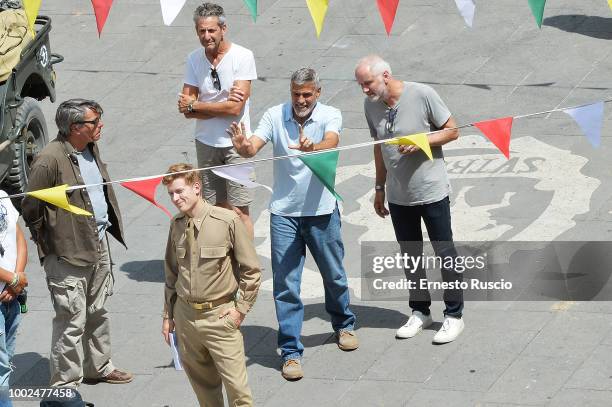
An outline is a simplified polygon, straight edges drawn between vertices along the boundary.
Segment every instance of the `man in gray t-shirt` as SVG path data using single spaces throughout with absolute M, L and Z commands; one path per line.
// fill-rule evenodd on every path
M 390 213 L 397 239 L 404 253 L 420 257 L 423 249 L 421 218 L 425 224 L 436 255 L 442 257 L 457 257 L 452 238 L 449 197 L 450 187 L 444 161 L 442 146 L 458 137 L 458 130 L 449 110 L 436 92 L 429 86 L 412 82 L 404 82 L 393 78 L 389 64 L 377 55 L 371 55 L 360 60 L 355 70 L 355 77 L 367 97 L 364 103 L 364 109 L 371 136 L 377 140 L 447 129 L 442 131 L 427 135 L 433 156 L 431 161 L 416 145 L 402 145 L 378 144 L 374 146 L 376 177 L 374 209 L 381 218 Z M 411 338 L 433 323 L 430 311 L 431 300 L 428 290 L 418 288 L 427 278 L 424 268 L 405 270 L 407 279 L 414 282 L 416 288 L 409 290 L 412 315 L 396 333 L 397 338 Z M 465 325 L 462 319 L 463 297 L 461 289 L 450 289 L 443 292 L 446 307 L 444 323 L 432 340 L 436 343 L 452 342 L 462 331 Z M 441 268 L 444 282 L 462 281 L 462 276 L 451 268 Z M 389 211 L 385 206 L 385 197 L 388 203 Z

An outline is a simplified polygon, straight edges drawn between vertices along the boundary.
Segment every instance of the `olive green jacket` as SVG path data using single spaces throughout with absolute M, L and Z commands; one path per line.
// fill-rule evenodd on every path
M 22 203 L 22 215 L 38 247 L 38 252 L 41 262 L 46 255 L 53 254 L 75 266 L 86 266 L 94 264 L 99 260 L 100 248 L 95 217 L 75 214 L 30 196 L 26 196 Z M 71 186 L 84 184 L 80 171 L 74 147 L 60 135 L 43 149 L 34 162 L 29 175 L 28 192 L 66 184 Z M 116 197 L 111 185 L 106 185 L 104 189 L 108 207 L 108 214 L 111 225 L 108 229 L 109 233 L 125 246 L 122 222 Z M 67 192 L 69 203 L 93 213 L 93 208 L 87 190 L 83 188 Z M 105 164 L 101 160 L 98 148 L 94 142 L 90 146 L 101 174 L 105 182 L 110 180 Z

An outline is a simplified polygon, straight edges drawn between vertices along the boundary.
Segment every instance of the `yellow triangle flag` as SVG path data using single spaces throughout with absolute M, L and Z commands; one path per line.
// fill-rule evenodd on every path
M 66 192 L 68 185 L 64 184 L 63 185 L 26 193 L 29 195 L 49 203 L 72 213 L 79 215 L 93 216 L 90 212 L 70 204 L 67 199 Z
M 420 134 L 415 134 L 401 137 L 390 140 L 385 144 L 402 145 L 415 145 L 425 152 L 429 159 L 433 161 L 433 157 L 429 143 L 429 141 L 426 133 L 418 133 Z
M 311 14 L 316 30 L 317 38 L 319 38 L 323 25 L 323 23 L 328 7 L 329 0 L 306 0 L 308 8 Z
M 23 7 L 26 14 L 28 18 L 29 25 L 32 33 L 35 33 L 34 28 L 35 21 L 41 4 L 41 0 L 23 0 Z

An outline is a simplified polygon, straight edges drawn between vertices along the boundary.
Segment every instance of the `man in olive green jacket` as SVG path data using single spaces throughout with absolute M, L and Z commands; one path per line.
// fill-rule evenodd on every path
M 43 149 L 32 167 L 28 189 L 32 191 L 63 185 L 95 185 L 68 193 L 69 203 L 91 212 L 93 216 L 77 215 L 32 197 L 26 197 L 22 203 L 23 217 L 38 247 L 39 256 L 45 270 L 47 282 L 55 312 L 53 323 L 50 362 L 50 385 L 61 387 L 76 387 L 83 381 L 121 384 L 130 382 L 133 376 L 114 367 L 111 360 L 110 329 L 109 316 L 105 307 L 106 297 L 112 294 L 113 278 L 106 234 L 109 233 L 125 246 L 118 204 L 111 185 L 98 185 L 109 180 L 105 165 L 101 160 L 96 143 L 100 138 L 103 125 L 101 118 L 103 111 L 99 104 L 91 100 L 71 99 L 60 104 L 55 117 L 59 132 L 58 137 Z

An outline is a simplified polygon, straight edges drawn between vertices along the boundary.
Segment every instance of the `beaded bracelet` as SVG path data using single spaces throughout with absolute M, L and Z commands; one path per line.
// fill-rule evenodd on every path
M 11 282 L 10 284 L 9 282 L 9 287 L 13 288 L 17 286 L 20 280 L 19 274 L 17 273 L 15 273 L 13 278 Z

